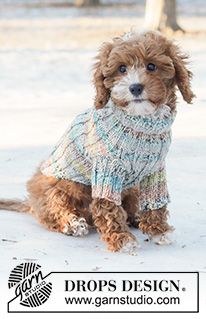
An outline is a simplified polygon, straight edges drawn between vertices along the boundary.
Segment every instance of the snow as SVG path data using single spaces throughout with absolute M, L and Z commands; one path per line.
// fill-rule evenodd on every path
M 25 184 L 41 160 L 45 158 L 71 121 L 74 116 L 92 105 L 94 92 L 91 82 L 91 69 L 96 50 L 102 42 L 128 29 L 135 24 L 141 26 L 142 20 L 131 17 L 97 17 L 92 20 L 86 17 L 72 19 L 55 17 L 35 17 L 32 21 L 25 15 L 20 18 L 10 17 L 10 21 L 3 18 L 0 22 L 0 74 L 1 78 L 0 95 L 1 102 L 0 131 L 0 198 L 24 198 L 26 194 Z M 172 236 L 174 243 L 168 246 L 161 246 L 145 241 L 145 237 L 138 230 L 132 229 L 141 244 L 136 257 L 120 253 L 110 253 L 95 231 L 91 231 L 85 238 L 75 238 L 47 231 L 32 217 L 22 213 L 0 211 L 0 287 L 6 284 L 10 270 L 19 263 L 32 260 L 38 262 L 47 271 L 199 271 L 205 281 L 206 265 L 205 249 L 206 245 L 206 208 L 205 204 L 206 190 L 206 132 L 205 128 L 206 110 L 205 76 L 206 68 L 205 60 L 206 40 L 204 32 L 177 38 L 181 45 L 192 57 L 191 67 L 195 75 L 193 85 L 197 97 L 192 106 L 187 106 L 179 96 L 178 114 L 173 130 L 173 143 L 167 160 L 168 182 L 172 201 L 169 207 L 171 214 L 170 222 L 176 229 Z M 184 27 L 205 29 L 206 25 L 201 20 L 181 16 L 180 21 Z M 186 318 L 197 318 L 188 314 Z M 6 318 L 5 312 L 1 318 Z

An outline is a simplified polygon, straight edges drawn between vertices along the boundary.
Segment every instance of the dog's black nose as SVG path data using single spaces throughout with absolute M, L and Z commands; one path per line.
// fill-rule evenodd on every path
M 144 86 L 141 84 L 138 83 L 130 85 L 129 89 L 132 94 L 137 97 L 143 92 Z

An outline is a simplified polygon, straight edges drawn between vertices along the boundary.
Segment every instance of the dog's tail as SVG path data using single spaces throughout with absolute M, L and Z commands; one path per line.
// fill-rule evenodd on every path
M 0 210 L 5 210 L 21 212 L 27 212 L 31 211 L 31 208 L 28 201 L 27 200 L 23 200 L 13 199 L 15 200 L 0 199 Z

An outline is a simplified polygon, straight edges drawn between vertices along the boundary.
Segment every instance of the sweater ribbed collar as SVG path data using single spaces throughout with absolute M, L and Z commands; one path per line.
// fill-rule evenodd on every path
M 117 106 L 110 100 L 104 108 L 97 111 L 98 112 L 102 112 L 103 116 L 111 115 L 113 117 L 114 123 L 120 122 L 125 127 L 139 133 L 152 134 L 161 134 L 170 130 L 171 126 L 174 121 L 176 115 L 176 111 L 172 112 L 169 106 L 165 105 L 160 106 L 156 112 L 151 115 L 143 116 L 141 115 L 135 116 L 127 114 L 124 110 Z

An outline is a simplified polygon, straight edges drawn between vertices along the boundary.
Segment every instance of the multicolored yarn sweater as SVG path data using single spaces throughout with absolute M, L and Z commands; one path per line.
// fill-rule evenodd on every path
M 165 158 L 168 151 L 171 140 L 171 126 L 175 117 L 168 106 L 164 105 L 152 115 L 148 116 L 133 116 L 129 115 L 110 101 L 103 109 L 96 109 L 92 108 L 77 116 L 63 136 L 48 159 L 41 165 L 41 172 L 48 176 L 54 176 L 59 179 L 69 179 L 87 185 L 92 185 L 92 198 L 104 198 L 114 202 L 119 206 L 121 203 L 121 194 L 122 190 L 138 185 L 140 186 L 140 209 L 144 211 L 161 208 L 168 203 L 169 199 L 166 182 L 165 167 Z

